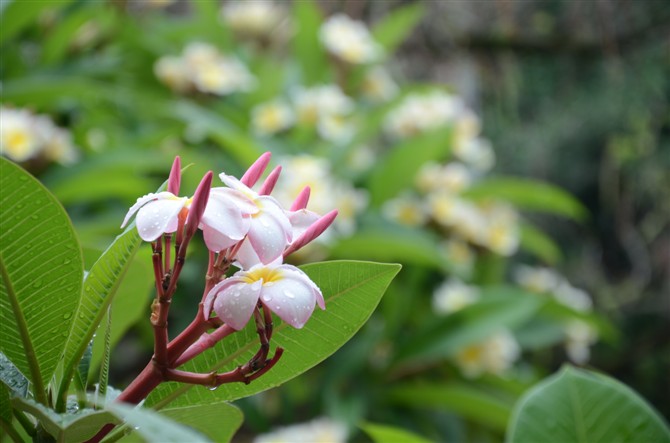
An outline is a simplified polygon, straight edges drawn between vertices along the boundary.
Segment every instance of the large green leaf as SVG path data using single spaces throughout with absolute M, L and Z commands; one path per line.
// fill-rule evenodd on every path
M 67 341 L 70 328 L 74 320 L 73 314 L 80 299 L 83 276 L 83 258 L 74 230 L 65 211 L 52 194 L 34 178 L 22 169 L 4 158 L 0 158 L 0 269 L 2 276 L 0 280 L 0 349 L 33 384 L 38 399 L 43 402 L 44 388 L 53 375 Z
M 372 31 L 375 40 L 385 48 L 389 52 L 393 52 L 408 36 L 424 15 L 424 6 L 420 3 L 415 3 L 400 7 L 395 9 L 376 24 Z
M 368 435 L 369 435 L 373 442 L 378 443 L 400 442 L 407 443 L 430 443 L 430 440 L 424 438 L 403 429 L 391 426 L 377 424 L 375 423 L 365 423 L 358 426 Z
M 562 189 L 551 184 L 530 179 L 514 177 L 493 177 L 478 182 L 466 191 L 465 195 L 474 199 L 482 199 L 495 198 L 505 200 L 523 209 L 550 213 L 567 217 L 577 220 L 582 220 L 587 217 L 587 209 L 574 197 Z
M 75 321 L 70 332 L 64 355 L 65 367 L 66 372 L 59 392 L 62 406 L 62 400 L 66 394 L 65 390 L 69 384 L 70 373 L 78 364 L 103 317 L 131 263 L 132 259 L 139 248 L 141 241 L 133 223 L 121 234 L 114 241 L 93 266 L 87 275 L 84 285 L 83 296 L 80 303 L 76 308 Z
M 445 127 L 412 138 L 404 141 L 395 146 L 379 163 L 372 173 L 369 185 L 372 205 L 379 205 L 388 199 L 397 195 L 401 190 L 412 187 L 416 174 L 423 165 L 430 161 L 437 161 L 445 159 L 449 153 L 449 145 L 450 135 L 452 131 L 450 127 Z
M 453 356 L 458 351 L 464 347 L 485 339 L 502 328 L 512 328 L 520 325 L 529 320 L 535 314 L 542 304 L 542 300 L 536 296 L 511 287 L 484 287 L 481 292 L 480 301 L 427 326 L 400 345 L 397 354 L 397 365 L 401 366 L 423 364 Z
M 57 413 L 52 409 L 46 407 L 29 399 L 13 398 L 12 405 L 17 409 L 27 412 L 36 418 L 44 429 L 55 438 L 58 443 L 67 443 L 75 441 L 85 441 L 93 437 L 106 424 L 112 422 L 118 422 L 114 416 L 106 411 L 98 411 L 91 409 L 83 409 L 73 413 L 65 413 L 61 414 Z
M 509 418 L 512 402 L 504 400 L 476 387 L 458 383 L 438 384 L 431 384 L 423 383 L 404 385 L 391 388 L 387 393 L 389 401 L 407 407 L 434 410 L 442 410 L 454 413 L 465 418 L 476 421 L 493 429 L 503 431 Z
M 147 311 L 147 307 L 151 299 L 149 293 L 154 284 L 150 253 L 150 248 L 140 250 L 133 259 L 113 299 L 111 306 L 111 313 L 112 323 L 110 341 L 111 350 L 116 345 L 132 325 L 136 323 Z M 107 329 L 106 322 L 102 322 L 93 341 L 92 355 L 90 365 L 89 380 L 94 380 L 103 355 L 105 337 Z
M 670 442 L 670 430 L 660 415 L 643 399 L 628 387 L 612 378 L 592 372 L 567 366 L 558 373 L 553 375 L 541 382 L 522 397 L 514 409 L 505 441 L 512 443 L 549 441 L 587 443 L 634 442 Z
M 371 315 L 394 276 L 400 271 L 400 265 L 349 261 L 334 261 L 307 265 L 302 268 L 323 291 L 326 302 L 326 311 L 317 310 L 304 328 L 300 329 L 293 328 L 275 318 L 276 325 L 272 340 L 273 347 L 280 346 L 285 349 L 283 356 L 276 366 L 263 376 L 248 385 L 240 383 L 222 385 L 214 391 L 199 387 L 169 383 L 161 384 L 148 398 L 146 404 L 159 408 L 171 403 L 175 405 L 199 404 L 217 400 L 232 400 L 248 396 L 279 385 L 299 375 L 317 364 L 336 351 L 356 333 Z M 225 371 L 233 369 L 249 360 L 259 347 L 254 325 L 250 324 L 247 328 L 185 365 L 183 369 L 196 372 Z
M 165 408 L 159 413 L 177 422 L 188 426 L 200 432 L 213 441 L 220 442 L 229 442 L 241 425 L 243 421 L 243 414 L 237 407 L 225 402 L 210 402 L 203 404 L 169 408 Z
M 165 417 L 160 414 L 148 409 L 140 407 L 134 407 L 126 404 L 118 403 L 108 403 L 105 408 L 121 419 L 125 424 L 134 428 L 134 432 L 138 433 L 148 442 L 175 443 L 182 443 L 187 442 L 191 443 L 206 442 L 210 441 L 203 435 L 191 429 Z

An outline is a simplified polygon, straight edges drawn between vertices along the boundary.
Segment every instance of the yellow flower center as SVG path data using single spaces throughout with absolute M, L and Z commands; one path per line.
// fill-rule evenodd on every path
M 260 267 L 260 268 L 246 272 L 242 278 L 248 283 L 251 284 L 262 280 L 263 284 L 274 283 L 281 280 L 283 278 L 280 270 L 266 267 Z

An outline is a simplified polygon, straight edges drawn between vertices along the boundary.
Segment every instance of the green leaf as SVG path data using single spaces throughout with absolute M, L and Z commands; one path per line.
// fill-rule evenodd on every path
M 438 161 L 447 157 L 449 153 L 448 145 L 452 129 L 448 127 L 423 134 L 404 141 L 395 146 L 380 162 L 373 172 L 370 181 L 369 186 L 372 205 L 378 206 L 385 201 L 395 196 L 404 189 L 411 188 L 414 182 L 416 174 L 423 165 L 430 161 Z
M 670 442 L 670 430 L 660 415 L 643 399 L 630 388 L 614 379 L 597 373 L 565 366 L 562 370 L 539 383 L 521 398 L 514 409 L 506 437 L 506 441 L 510 443 L 549 441 L 587 443 L 634 442 Z
M 151 410 L 119 403 L 110 403 L 106 405 L 106 409 L 124 421 L 125 424 L 129 425 L 148 442 L 175 443 L 190 442 L 188 443 L 206 442 L 210 441 L 203 435 L 187 427 L 177 423 Z
M 49 434 L 55 438 L 58 443 L 63 443 L 77 441 L 85 441 L 93 437 L 106 423 L 117 423 L 118 421 L 115 416 L 106 411 L 98 411 L 91 409 L 84 409 L 80 410 L 75 413 L 67 413 L 61 414 L 57 413 L 52 409 L 46 407 L 29 399 L 15 398 L 11 400 L 13 406 L 17 409 L 27 412 L 35 417 Z
M 371 315 L 394 276 L 400 271 L 400 265 L 349 261 L 334 261 L 307 265 L 302 268 L 321 289 L 326 301 L 326 311 L 317 310 L 303 329 L 295 329 L 275 318 L 275 327 L 271 345 L 284 348 L 284 353 L 279 363 L 267 373 L 248 385 L 239 383 L 222 385 L 216 391 L 173 383 L 164 383 L 154 390 L 145 403 L 159 409 L 174 401 L 173 405 L 197 404 L 218 400 L 232 400 L 248 396 L 279 385 L 299 375 L 322 361 L 337 350 L 357 332 Z M 249 360 L 259 347 L 258 338 L 253 324 L 249 324 L 247 328 L 185 365 L 184 370 L 197 372 L 228 371 Z
M 17 367 L 8 359 L 4 353 L 0 352 L 0 381 L 11 390 L 12 394 L 21 397 L 26 397 L 28 394 L 29 382 L 25 375 L 21 373 Z
M 438 239 L 426 231 L 387 223 L 383 224 L 379 223 L 359 230 L 351 236 L 340 240 L 329 250 L 332 258 L 343 258 L 389 262 L 398 261 L 426 266 L 439 270 L 446 270 L 448 265 L 443 253 L 440 249 Z
M 2 276 L 0 283 L 0 322 L 2 329 L 0 336 L 0 349 L 32 383 L 38 400 L 45 403 L 44 388 L 53 375 L 67 341 L 67 337 L 74 320 L 73 314 L 80 299 L 83 276 L 83 258 L 74 230 L 65 211 L 52 194 L 34 178 L 18 166 L 0 157 L 0 269 Z
M 520 244 L 520 248 L 534 255 L 542 260 L 549 265 L 554 265 L 560 261 L 562 257 L 561 251 L 554 241 L 546 234 L 529 223 L 521 223 L 520 227 L 521 231 Z
M 329 65 L 327 55 L 323 47 L 319 37 L 319 32 L 323 19 L 322 14 L 314 1 L 310 0 L 304 0 L 293 3 L 293 11 L 296 33 L 293 38 L 293 47 L 294 53 L 302 69 L 303 77 L 303 82 L 308 86 L 323 82 Z
M 154 284 L 150 253 L 150 249 L 146 248 L 138 252 L 131 262 L 112 302 L 111 307 L 112 324 L 110 342 L 111 350 L 118 343 L 131 326 L 138 322 L 146 312 L 151 300 L 150 291 Z M 89 380 L 94 380 L 96 371 L 100 364 L 104 351 L 104 345 L 107 328 L 105 321 L 100 326 L 93 341 L 93 349 L 91 363 L 91 370 L 89 374 Z
M 363 423 L 358 426 L 376 443 L 402 442 L 405 443 L 430 443 L 431 440 L 426 439 L 403 429 L 392 426 L 383 425 L 372 423 Z
M 485 339 L 502 328 L 512 328 L 522 324 L 530 319 L 538 310 L 542 304 L 542 300 L 537 296 L 523 292 L 516 288 L 501 286 L 482 288 L 480 300 L 427 326 L 399 346 L 396 359 L 396 365 L 403 367 L 407 365 L 425 364 L 453 356 L 458 351 L 464 347 Z
M 3 6 L 0 13 L 0 44 L 4 44 L 9 39 L 21 32 L 24 28 L 35 22 L 42 11 L 47 8 L 54 9 L 59 9 L 69 4 L 73 0 L 54 0 L 46 2 L 32 2 L 28 1 L 14 0 Z
M 10 400 L 10 392 L 8 387 L 4 383 L 0 383 L 0 421 L 10 424 L 12 420 L 12 412 Z
M 391 388 L 388 393 L 389 401 L 408 407 L 435 410 L 442 410 L 454 413 L 465 418 L 470 419 L 496 430 L 504 431 L 509 418 L 512 402 L 503 400 L 477 387 L 458 383 L 438 384 L 421 383 L 407 385 Z
M 587 209 L 574 197 L 562 189 L 551 184 L 525 178 L 511 177 L 493 177 L 478 182 L 464 193 L 468 197 L 477 200 L 492 198 L 505 200 L 523 209 L 550 213 L 571 218 L 578 221 L 584 220 L 588 214 Z
M 425 13 L 422 3 L 415 3 L 400 7 L 395 9 L 376 24 L 372 31 L 373 36 L 376 41 L 385 48 L 388 53 L 392 53 L 402 42 L 406 40 L 414 28 L 419 22 Z
M 225 402 L 210 403 L 162 409 L 159 415 L 163 415 L 177 422 L 193 428 L 212 440 L 218 442 L 229 442 L 241 425 L 243 421 L 243 414 L 237 407 Z
M 139 248 L 141 241 L 133 223 L 121 234 L 114 241 L 93 266 L 88 274 L 84 283 L 84 289 L 80 304 L 76 307 L 75 322 L 72 327 L 64 354 L 65 368 L 66 373 L 59 389 L 59 411 L 63 406 L 63 400 L 72 374 L 68 372 L 74 369 L 82 357 L 116 292 L 134 256 Z

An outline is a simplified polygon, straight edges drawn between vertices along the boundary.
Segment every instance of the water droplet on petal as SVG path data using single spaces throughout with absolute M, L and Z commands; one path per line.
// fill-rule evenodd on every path
M 272 296 L 268 295 L 263 295 L 262 297 L 263 301 L 268 302 L 272 300 Z
M 293 299 L 295 298 L 295 294 L 288 290 L 284 290 L 283 293 L 285 296 L 291 299 Z

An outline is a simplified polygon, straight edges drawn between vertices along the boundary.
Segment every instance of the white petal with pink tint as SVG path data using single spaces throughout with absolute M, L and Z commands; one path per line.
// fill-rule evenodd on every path
M 282 279 L 272 283 L 264 284 L 261 293 L 261 303 L 278 315 L 282 320 L 296 328 L 302 328 L 313 313 L 316 301 L 316 297 L 310 281 L 305 279 L 299 274 L 282 269 Z
M 292 241 L 298 238 L 315 222 L 321 217 L 314 212 L 304 209 L 300 210 L 287 212 L 288 217 L 292 227 Z
M 274 260 L 281 255 L 291 239 L 291 226 L 287 217 L 279 205 L 273 197 L 265 196 L 260 196 L 255 201 L 259 208 L 259 212 L 252 217 L 248 237 L 250 244 L 259 258 L 260 262 L 266 264 Z
M 177 225 L 178 215 L 187 202 L 187 198 L 178 198 L 170 193 L 160 193 L 169 195 L 162 198 L 150 201 L 140 208 L 136 217 L 136 224 L 140 237 L 146 241 L 154 241 L 165 232 L 175 232 Z
M 233 277 L 220 283 L 213 288 L 207 296 L 208 301 L 211 293 L 215 297 L 211 306 L 219 318 L 234 329 L 239 330 L 243 329 L 251 317 L 256 306 L 261 292 L 262 284 L 261 280 L 251 283 L 249 283 L 240 278 Z
M 227 194 L 218 192 L 216 193 L 210 193 L 210 197 L 208 202 L 199 227 L 203 230 L 203 236 L 208 249 L 215 252 L 219 252 L 233 245 L 244 238 L 249 229 L 250 223 L 249 217 L 243 213 L 235 202 L 227 198 Z
M 129 221 L 132 216 L 143 206 L 149 202 L 154 200 L 175 197 L 172 193 L 168 192 L 161 192 L 159 193 L 150 193 L 142 197 L 138 198 L 135 204 L 130 208 L 125 217 L 121 226 L 122 229 Z

